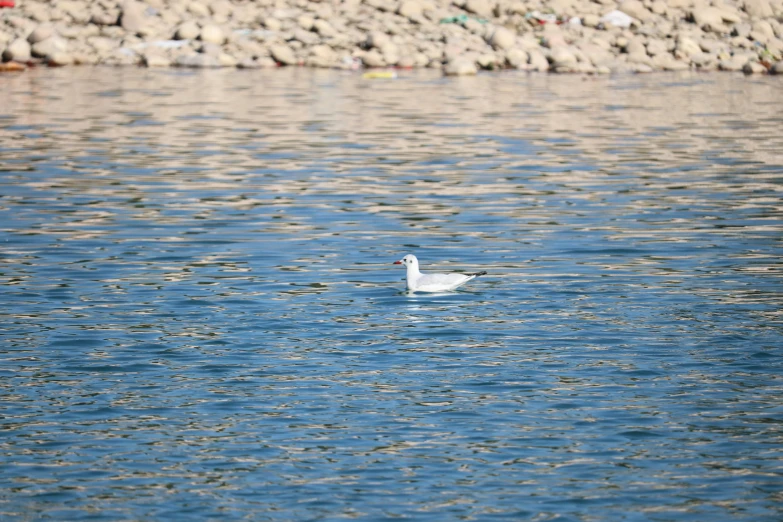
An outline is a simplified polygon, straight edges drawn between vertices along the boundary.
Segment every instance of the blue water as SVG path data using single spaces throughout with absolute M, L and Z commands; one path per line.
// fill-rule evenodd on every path
M 327 71 L 197 72 L 75 68 L 5 76 L 0 110 L 0 520 L 510 520 L 561 521 L 780 520 L 783 516 L 783 221 L 783 146 L 780 81 L 725 75 L 663 75 L 592 78 L 495 74 L 458 80 L 404 72 L 396 81 L 367 81 L 354 74 Z M 455 293 L 405 295 L 403 270 L 391 263 L 409 252 L 418 255 L 424 270 L 489 271 Z

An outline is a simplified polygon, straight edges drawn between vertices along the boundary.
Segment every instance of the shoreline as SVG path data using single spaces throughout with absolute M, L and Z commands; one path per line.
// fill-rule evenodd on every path
M 348 0 L 344 1 L 268 0 L 126 0 L 63 0 L 55 1 L 3 1 L 0 10 L 1 71 L 22 71 L 33 65 L 65 66 L 86 65 L 211 68 L 232 67 L 253 69 L 292 66 L 341 69 L 418 68 L 440 69 L 446 75 L 471 75 L 483 70 L 512 70 L 563 73 L 600 74 L 687 70 L 702 71 L 741 71 L 747 74 L 783 74 L 783 0 L 643 0 L 554 0 L 546 1 L 480 0 Z

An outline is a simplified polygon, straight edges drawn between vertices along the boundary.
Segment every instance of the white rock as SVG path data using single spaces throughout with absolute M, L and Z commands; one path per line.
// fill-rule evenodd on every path
M 514 33 L 504 27 L 497 27 L 492 33 L 489 39 L 488 43 L 494 47 L 492 48 L 503 50 L 509 49 L 514 46 L 516 38 Z
M 535 71 L 544 72 L 549 70 L 549 62 L 544 54 L 540 50 L 528 50 L 530 69 Z
M 421 4 L 415 0 L 403 0 L 399 5 L 397 9 L 397 14 L 404 17 L 411 18 L 415 19 L 421 17 L 423 13 L 423 9 Z
M 132 33 L 137 33 L 143 31 L 147 24 L 147 19 L 145 11 L 146 7 L 142 4 L 133 0 L 126 0 L 122 7 L 119 22 L 123 29 Z
M 493 13 L 492 13 L 494 5 L 487 0 L 467 0 L 464 4 L 464 8 L 467 12 L 475 14 L 483 18 L 490 18 Z
M 759 74 L 766 73 L 767 69 L 760 63 L 755 61 L 749 61 L 743 66 L 742 70 L 744 74 L 748 75 L 755 74 Z
M 450 76 L 455 76 L 474 75 L 478 72 L 475 61 L 467 58 L 461 57 L 447 63 L 443 70 L 445 75 Z
M 169 67 L 171 64 L 170 60 L 164 56 L 154 53 L 148 53 L 146 54 L 142 54 L 142 63 L 147 67 Z
M 373 49 L 364 54 L 361 58 L 363 65 L 366 67 L 374 68 L 375 67 L 383 67 L 387 65 L 381 53 Z
M 528 62 L 529 58 L 528 54 L 525 50 L 517 48 L 513 48 L 506 51 L 505 56 L 506 63 L 511 67 L 517 69 L 526 69 Z
M 618 6 L 618 10 L 628 15 L 633 18 L 643 21 L 649 20 L 652 16 L 652 14 L 644 5 L 640 0 L 623 0 Z
M 744 0 L 743 7 L 744 11 L 752 18 L 767 18 L 773 16 L 774 12 L 769 1 L 767 0 Z
M 196 39 L 199 35 L 201 31 L 200 27 L 196 22 L 192 21 L 186 21 L 180 25 L 177 29 L 175 33 L 174 38 L 178 40 L 189 40 Z
M 22 38 L 17 38 L 7 47 L 3 53 L 3 57 L 4 61 L 28 62 L 31 58 L 31 47 L 28 41 Z
M 297 65 L 297 60 L 293 50 L 287 45 L 279 44 L 271 46 L 270 51 L 271 56 L 279 63 L 286 65 Z
M 59 37 L 52 37 L 43 41 L 33 44 L 31 50 L 33 56 L 44 58 L 52 55 L 56 52 L 64 52 L 68 50 L 68 45 L 66 40 Z
M 47 24 L 43 24 L 38 26 L 28 35 L 27 40 L 30 44 L 34 44 L 45 40 L 55 35 L 55 30 L 51 25 Z
M 566 47 L 556 47 L 550 54 L 549 60 L 554 68 L 561 67 L 559 68 L 570 67 L 576 64 L 577 60 L 576 56 L 572 50 Z
M 200 40 L 204 42 L 214 43 L 220 45 L 225 42 L 225 36 L 223 30 L 218 26 L 214 24 L 208 24 L 201 28 L 199 35 Z

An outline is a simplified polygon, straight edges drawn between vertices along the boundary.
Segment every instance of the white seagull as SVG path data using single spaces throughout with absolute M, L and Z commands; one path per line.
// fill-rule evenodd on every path
M 407 274 L 406 273 L 407 287 L 408 291 L 415 292 L 441 292 L 454 290 L 471 280 L 479 276 L 488 274 L 484 271 L 469 274 L 455 273 L 432 273 L 424 274 L 420 272 L 418 259 L 412 253 L 404 256 L 401 260 L 395 261 L 394 264 L 401 264 L 406 266 Z

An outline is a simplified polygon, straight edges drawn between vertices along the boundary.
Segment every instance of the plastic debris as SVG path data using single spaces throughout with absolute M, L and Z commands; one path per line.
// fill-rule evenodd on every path
M 635 19 L 623 12 L 618 10 L 613 10 L 608 13 L 601 18 L 599 21 L 605 25 L 610 25 L 616 27 L 625 28 L 629 28 Z
M 365 72 L 362 76 L 362 78 L 367 79 L 397 79 L 397 71 L 371 71 L 369 72 Z

